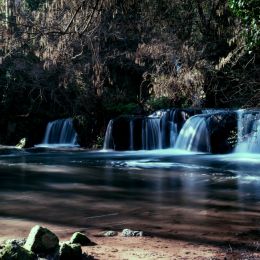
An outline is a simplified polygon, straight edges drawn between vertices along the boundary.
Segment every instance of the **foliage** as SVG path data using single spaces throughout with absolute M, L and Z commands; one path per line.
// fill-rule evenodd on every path
M 116 116 L 120 115 L 124 115 L 137 114 L 140 109 L 139 105 L 135 103 L 125 103 L 127 104 L 121 103 L 117 103 L 119 104 L 113 104 L 109 105 L 105 108 L 108 112 L 111 115 Z
M 143 114 L 143 108 L 154 109 L 170 106 L 186 107 L 217 106 L 248 106 L 260 104 L 259 74 L 259 52 L 256 47 L 248 54 L 241 32 L 244 28 L 248 29 L 248 38 L 255 47 L 259 40 L 259 7 L 255 6 L 257 0 L 243 1 L 229 1 L 232 11 L 244 20 L 244 25 L 241 24 L 228 7 L 228 0 L 183 0 L 169 1 L 147 0 L 143 1 L 131 0 L 122 1 L 112 0 L 79 1 L 75 0 L 25 0 L 26 4 L 16 5 L 20 1 L 9 0 L 7 10 L 0 5 L 1 12 L 6 12 L 0 19 L 0 50 L 0 109 L 6 115 L 2 122 L 8 121 L 10 117 L 25 115 L 45 115 L 42 117 L 51 119 L 66 116 L 83 115 L 84 121 L 80 126 L 88 127 L 87 135 L 82 132 L 82 142 L 89 147 L 98 136 L 102 136 L 107 120 L 120 114 Z
M 230 7 L 234 13 L 236 15 L 240 18 L 245 26 L 244 30 L 246 35 L 248 44 L 250 48 L 257 46 L 260 46 L 260 12 L 259 1 L 257 0 L 229 0 L 229 3 Z
M 171 99 L 167 97 L 161 97 L 159 98 L 150 98 L 146 103 L 146 107 L 147 107 L 149 111 L 154 111 L 162 109 L 166 109 L 172 107 L 173 107 L 174 104 L 173 104 Z
M 102 136 L 97 136 L 95 144 L 95 148 L 98 149 L 102 148 L 104 143 L 104 137 Z
M 29 10 L 34 11 L 38 9 L 45 3 L 46 3 L 46 0 L 25 0 L 25 2 L 26 6 Z

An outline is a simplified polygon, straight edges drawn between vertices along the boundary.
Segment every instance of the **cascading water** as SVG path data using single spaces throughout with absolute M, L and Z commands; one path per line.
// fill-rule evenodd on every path
M 196 115 L 188 119 L 181 130 L 179 134 L 175 145 L 174 148 L 184 150 L 193 151 L 197 151 L 210 152 L 210 143 L 208 131 L 206 121 L 206 117 L 204 116 L 200 116 Z
M 238 117 L 237 128 L 238 128 L 237 132 L 238 140 L 235 150 L 236 153 L 260 153 L 260 116 L 259 111 L 253 111 L 239 110 L 237 111 Z
M 176 124 L 174 119 L 175 119 L 176 110 L 171 110 L 170 113 L 169 123 L 170 125 L 170 147 L 173 148 L 177 140 L 178 133 L 177 128 L 177 124 Z
M 115 149 L 114 148 L 114 143 L 112 134 L 113 126 L 113 120 L 110 120 L 107 127 L 105 137 L 103 146 L 103 150 Z
M 160 131 L 162 143 L 162 148 L 173 148 L 177 138 L 178 134 L 177 125 L 175 121 L 175 117 L 176 111 L 175 109 L 170 109 L 172 110 L 162 111 L 161 114 L 161 121 L 160 125 L 161 133 Z
M 73 127 L 72 118 L 67 118 L 69 119 L 61 119 L 50 122 L 48 124 L 46 128 L 44 139 L 42 144 L 36 146 L 78 146 L 77 141 L 77 135 Z
M 166 110 L 160 110 L 147 117 L 134 116 L 123 116 L 113 120 L 114 121 L 110 121 L 107 127 L 103 148 L 104 150 L 108 150 L 112 149 L 117 150 L 150 150 L 157 149 L 174 148 L 177 138 L 179 132 L 186 120 L 186 112 L 182 110 L 172 109 Z
M 169 121 L 168 122 L 169 118 L 169 112 L 167 111 L 165 112 L 163 112 L 161 117 L 160 124 L 160 129 L 162 148 L 166 148 L 167 146 L 168 138 L 168 134 L 167 129 Z
M 142 149 L 145 150 L 162 149 L 161 131 L 160 124 L 160 118 L 147 118 L 143 121 L 142 130 Z
M 247 140 L 242 142 L 238 145 L 237 150 L 239 152 L 258 153 L 260 153 L 260 120 L 256 120 L 253 124 L 251 133 L 250 134 L 247 138 Z
M 134 150 L 134 121 L 132 120 L 131 119 L 129 123 L 130 129 L 129 133 L 130 131 L 130 150 Z
M 227 153 L 234 151 L 234 146 L 236 142 L 237 120 L 237 116 L 236 111 L 230 110 L 216 110 L 209 109 L 205 110 L 187 109 L 170 109 L 158 111 L 147 117 L 141 116 L 121 116 L 109 122 L 105 136 L 104 149 L 122 150 L 144 150 L 165 149 L 169 148 L 200 152 Z M 254 128 L 260 132 L 260 127 L 255 123 Z M 246 128 L 251 129 L 253 124 L 249 124 Z M 249 148 L 255 151 L 257 148 Z

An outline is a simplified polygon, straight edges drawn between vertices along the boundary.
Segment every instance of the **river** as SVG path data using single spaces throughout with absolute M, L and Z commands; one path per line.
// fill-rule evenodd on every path
M 164 150 L 120 152 L 53 150 L 31 149 L 23 153 L 6 155 L 0 155 L 0 223 L 1 227 L 10 220 L 28 221 L 66 227 L 75 227 L 79 229 L 120 230 L 124 228 L 141 229 L 148 234 L 187 241 L 200 241 L 207 244 L 220 244 L 250 239 L 255 235 L 259 235 L 260 207 L 260 155 L 255 154 L 239 154 L 217 155 L 202 153 L 194 153 L 169 149 Z M 0 237 L 8 235 L 6 229 L 0 229 Z

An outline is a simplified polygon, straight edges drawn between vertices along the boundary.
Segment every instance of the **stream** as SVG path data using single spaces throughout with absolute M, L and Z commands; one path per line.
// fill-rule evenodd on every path
M 215 155 L 204 153 L 196 153 L 172 149 L 144 151 L 130 151 L 120 152 L 110 151 L 54 150 L 30 149 L 21 154 L 0 155 L 0 223 L 8 219 L 26 220 L 48 224 L 77 227 L 81 229 L 120 230 L 124 228 L 140 229 L 152 235 L 166 237 L 188 241 L 201 241 L 211 244 L 217 244 L 223 241 L 223 237 L 229 241 L 252 238 L 252 234 L 259 234 L 258 227 L 260 216 L 260 154 L 235 154 Z

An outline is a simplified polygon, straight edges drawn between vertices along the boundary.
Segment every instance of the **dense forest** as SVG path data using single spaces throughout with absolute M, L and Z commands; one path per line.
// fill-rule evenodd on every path
M 123 1 L 113 0 L 0 0 L 0 144 L 16 144 L 23 136 L 28 139 L 28 146 L 40 142 L 47 122 L 58 118 L 71 117 L 75 119 L 75 126 L 81 137 L 81 144 L 90 148 L 101 143 L 108 120 L 121 114 L 146 114 L 157 109 L 168 107 L 211 107 L 240 108 L 260 106 L 260 6 L 258 0 L 178 0 L 174 1 L 158 0 L 127 0 Z

